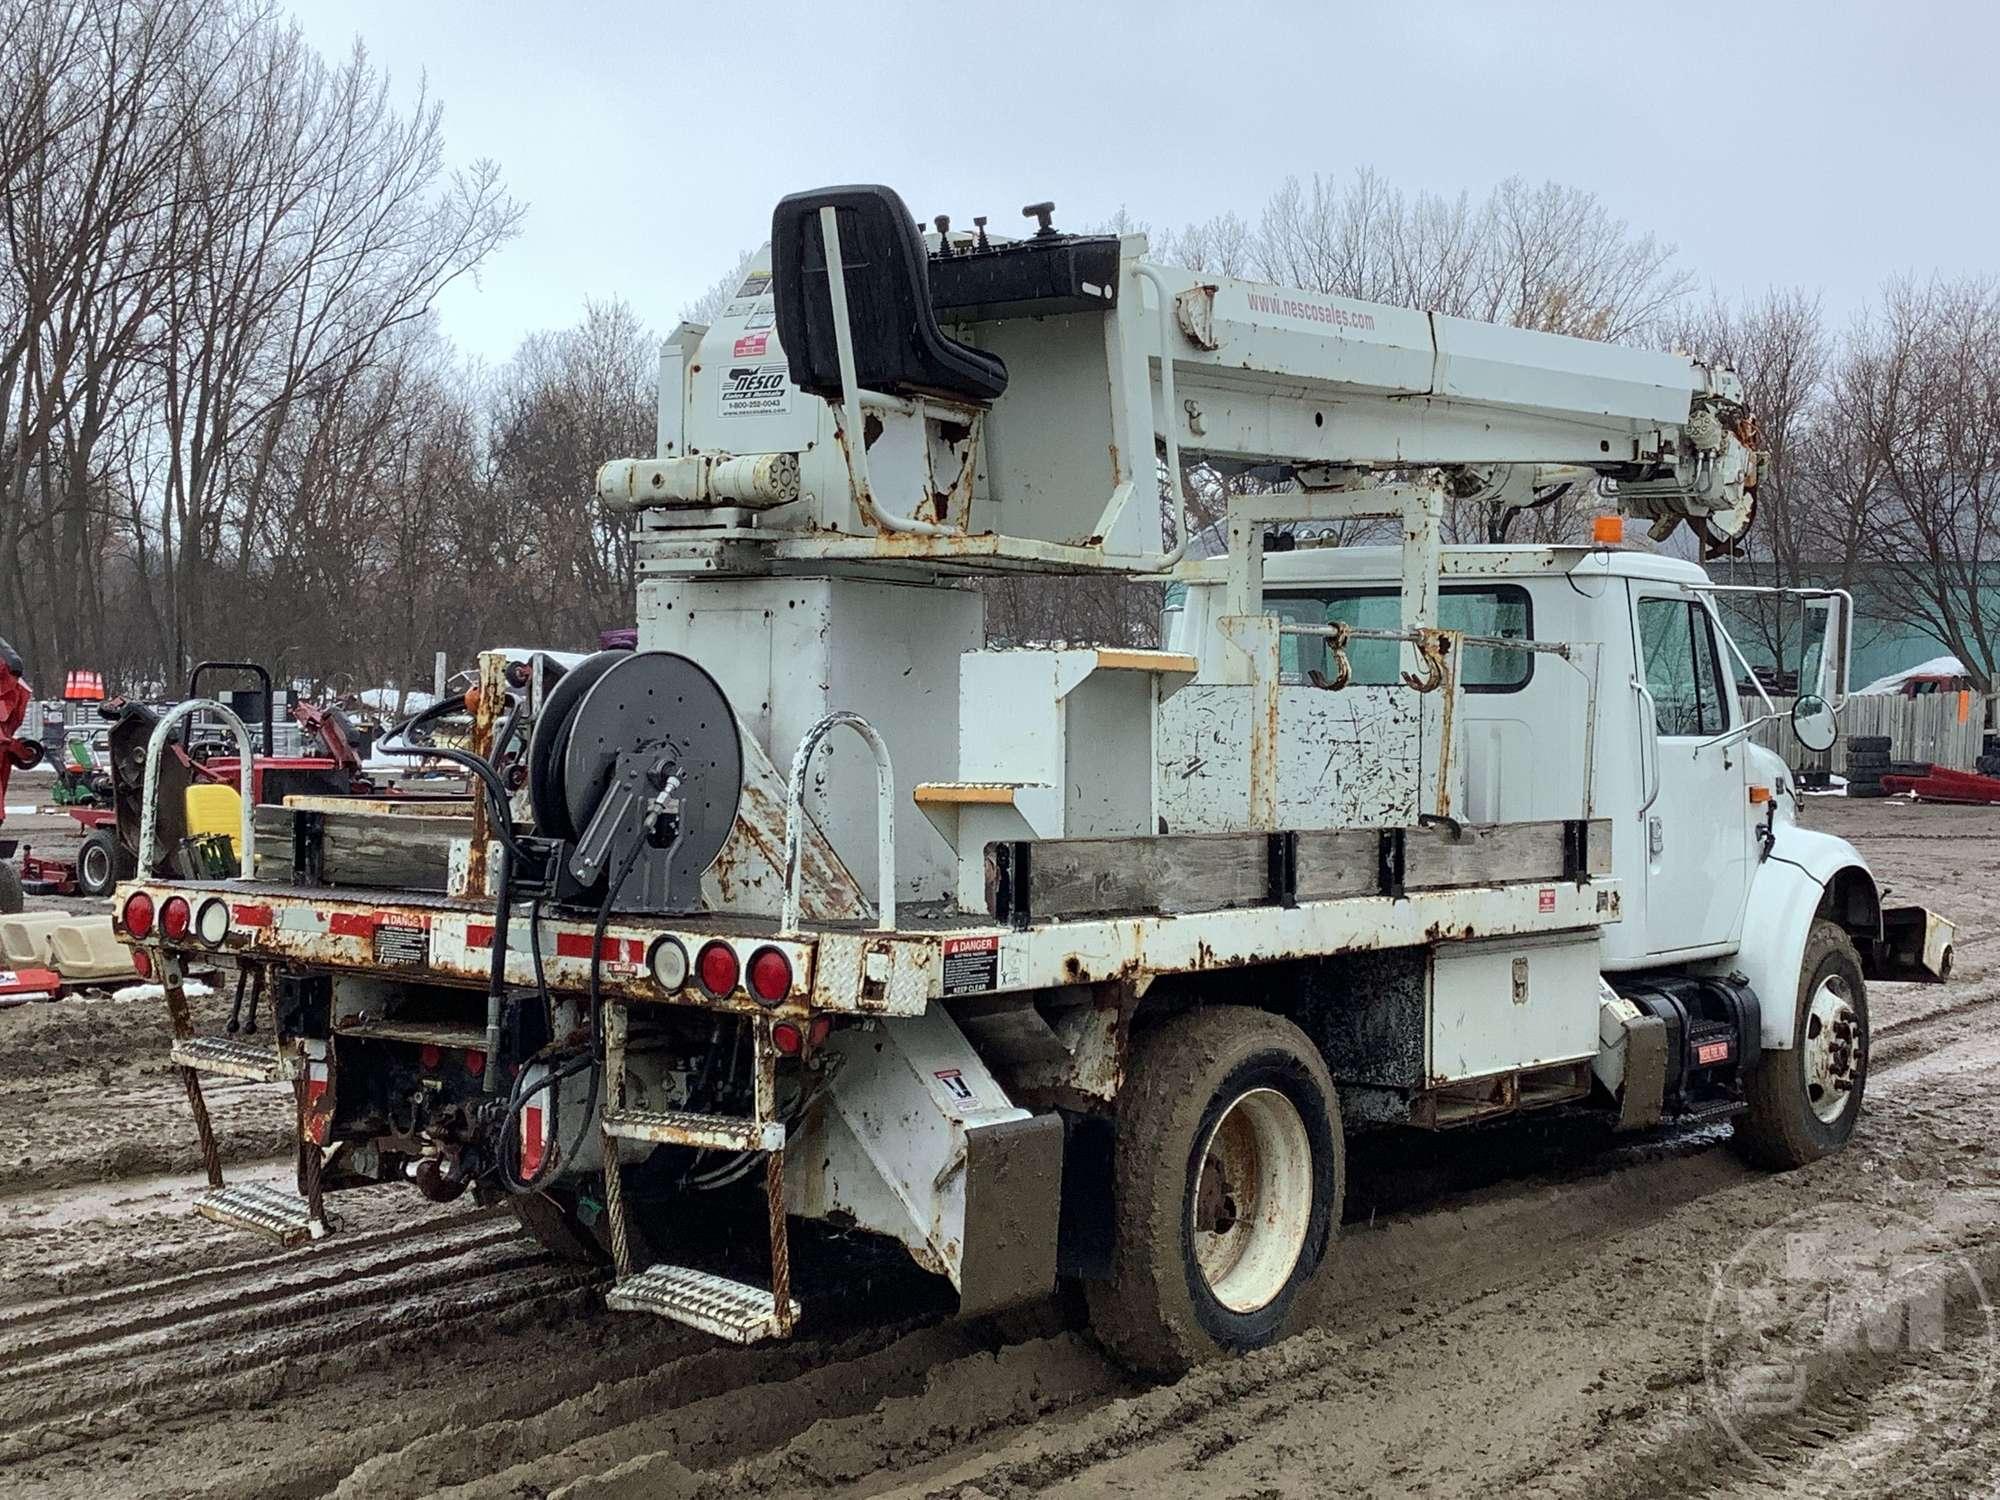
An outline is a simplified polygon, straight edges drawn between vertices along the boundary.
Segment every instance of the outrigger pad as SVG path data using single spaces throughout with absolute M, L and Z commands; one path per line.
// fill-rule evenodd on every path
M 652 1313 L 739 1344 L 748 1344 L 781 1335 L 774 1296 L 770 1291 L 688 1267 L 661 1264 L 614 1285 L 607 1294 L 607 1305 L 615 1310 Z M 791 1320 L 795 1323 L 801 1311 L 796 1299 L 790 1301 Z
M 266 1183 L 248 1182 L 210 1189 L 194 1205 L 201 1216 L 228 1227 L 245 1229 L 272 1237 L 285 1249 L 323 1237 L 328 1232 L 324 1221 L 311 1219 L 307 1201 Z

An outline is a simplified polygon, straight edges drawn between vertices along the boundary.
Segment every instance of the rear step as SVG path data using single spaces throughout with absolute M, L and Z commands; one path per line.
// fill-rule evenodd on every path
M 246 1229 L 272 1237 L 285 1249 L 323 1236 L 328 1232 L 324 1221 L 312 1218 L 307 1200 L 265 1183 L 247 1182 L 211 1189 L 196 1200 L 196 1210 L 201 1216 L 228 1227 Z
M 228 1076 L 258 1082 L 275 1082 L 284 1077 L 283 1063 L 275 1049 L 225 1036 L 202 1036 L 174 1042 L 169 1056 L 175 1065 L 194 1069 L 201 1072 Z
M 614 1285 L 607 1294 L 607 1306 L 620 1311 L 651 1313 L 736 1343 L 747 1344 L 785 1335 L 801 1313 L 797 1300 L 788 1299 L 788 1317 L 781 1320 L 772 1292 L 689 1267 L 660 1264 Z
M 748 1118 L 680 1111 L 650 1111 L 606 1109 L 601 1117 L 604 1133 L 615 1137 L 666 1144 L 736 1151 L 776 1152 L 784 1148 L 786 1131 L 783 1121 L 760 1121 Z

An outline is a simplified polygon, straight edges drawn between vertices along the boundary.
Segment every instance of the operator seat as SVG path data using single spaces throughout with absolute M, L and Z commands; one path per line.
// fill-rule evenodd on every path
M 1006 390 L 1008 375 L 1002 359 L 947 336 L 938 325 L 930 295 L 925 245 L 902 199 L 890 188 L 877 185 L 849 185 L 787 195 L 774 210 L 772 230 L 772 285 L 777 336 L 787 356 L 792 383 L 812 394 L 835 401 L 843 397 L 820 217 L 822 207 L 836 209 L 858 382 L 862 388 L 901 397 L 931 395 L 974 405 L 988 405 Z

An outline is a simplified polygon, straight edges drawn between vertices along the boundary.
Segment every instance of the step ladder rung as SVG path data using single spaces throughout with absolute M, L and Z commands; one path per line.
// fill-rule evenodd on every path
M 781 1322 L 771 1291 L 688 1267 L 660 1264 L 615 1284 L 607 1294 L 607 1303 L 613 1310 L 650 1313 L 743 1345 L 786 1335 L 801 1313 L 798 1302 L 789 1298 L 789 1318 Z
M 176 1065 L 203 1072 L 262 1082 L 276 1082 L 285 1076 L 285 1063 L 274 1048 L 225 1036 L 200 1036 L 173 1043 L 170 1053 L 171 1061 Z
M 196 1201 L 195 1208 L 201 1216 L 228 1227 L 246 1229 L 269 1236 L 286 1248 L 323 1237 L 327 1231 L 324 1221 L 311 1219 L 307 1200 L 266 1183 L 246 1182 L 210 1189 Z
M 605 1131 L 613 1137 L 720 1150 L 776 1152 L 784 1148 L 786 1133 L 783 1121 L 762 1122 L 747 1118 L 682 1111 L 605 1110 L 602 1118 Z

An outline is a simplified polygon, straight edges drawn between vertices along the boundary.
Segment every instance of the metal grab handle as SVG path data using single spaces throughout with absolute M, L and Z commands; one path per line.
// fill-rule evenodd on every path
M 869 745 L 876 761 L 878 789 L 878 929 L 887 932 L 896 929 L 894 806 L 894 778 L 889 752 L 880 734 L 865 717 L 850 711 L 836 711 L 819 720 L 802 739 L 793 761 L 787 801 L 786 842 L 786 890 L 781 919 L 780 935 L 794 935 L 798 932 L 805 818 L 803 796 L 811 755 L 829 732 L 842 725 L 853 728 Z
M 1640 756 L 1642 785 L 1650 788 L 1636 816 L 1642 819 L 1649 813 L 1660 792 L 1659 746 L 1657 741 L 1658 725 L 1657 704 L 1649 689 L 1641 679 L 1635 677 L 1630 680 L 1633 689 L 1643 703 L 1645 712 L 1640 724 Z M 1647 751 L 1647 745 L 1652 745 L 1652 757 L 1649 777 Z
M 159 720 L 147 744 L 138 852 L 138 873 L 141 879 L 153 877 L 158 809 L 158 793 L 162 759 L 174 726 L 200 712 L 213 712 L 228 726 L 238 746 L 241 825 L 239 844 L 239 876 L 254 876 L 254 808 L 253 785 L 255 755 L 248 730 L 233 710 L 214 700 L 191 699 L 168 710 Z

